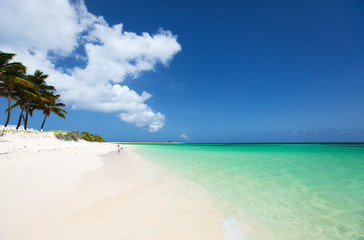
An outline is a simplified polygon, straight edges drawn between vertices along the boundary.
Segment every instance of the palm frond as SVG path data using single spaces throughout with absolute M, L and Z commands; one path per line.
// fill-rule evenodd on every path
M 39 94 L 40 93 L 36 91 L 32 91 L 24 88 L 19 88 L 21 89 L 17 89 L 17 95 L 18 101 L 23 101 L 36 100 L 40 98 Z
M 16 84 L 22 86 L 20 87 L 25 87 L 30 88 L 34 87 L 34 84 L 27 80 L 21 77 L 13 75 L 10 75 L 7 79 L 7 81 L 11 82 L 12 84 Z
M 3 66 L 7 65 L 9 62 L 16 54 L 12 53 L 7 53 L 0 51 L 0 69 Z
M 7 97 L 7 92 L 6 92 L 2 89 L 0 89 L 0 97 Z

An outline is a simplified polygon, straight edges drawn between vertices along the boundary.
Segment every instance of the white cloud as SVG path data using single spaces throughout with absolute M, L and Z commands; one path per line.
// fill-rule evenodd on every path
M 143 128 L 149 125 L 149 130 L 150 132 L 154 132 L 158 131 L 162 126 L 163 128 L 165 116 L 163 114 L 159 113 L 155 113 L 148 108 L 143 111 L 132 112 L 122 113 L 119 115 L 121 119 L 127 122 L 135 123 L 137 127 Z
M 182 134 L 181 136 L 180 134 L 180 138 L 185 139 L 183 140 L 188 140 L 189 139 L 187 135 L 186 134 Z
M 111 26 L 102 18 L 89 13 L 83 1 L 76 1 L 73 5 L 67 0 L 50 1 L 46 0 L 3 0 L 0 9 L 2 15 L 0 50 L 17 53 L 16 60 L 24 63 L 28 68 L 28 72 L 32 73 L 37 68 L 50 75 L 48 81 L 58 89 L 64 101 L 76 109 L 87 109 L 105 112 L 119 112 L 118 116 L 124 121 L 132 123 L 141 128 L 148 128 L 152 132 L 157 131 L 164 125 L 165 117 L 162 113 L 153 111 L 145 102 L 153 96 L 146 92 L 139 94 L 121 83 L 128 77 L 136 78 L 145 71 L 154 71 L 158 64 L 168 65 L 175 54 L 181 50 L 181 46 L 177 41 L 177 37 L 169 31 L 160 30 L 155 34 L 144 33 L 140 35 L 132 32 L 123 32 L 123 24 Z M 58 66 L 56 61 L 62 58 L 69 58 L 83 62 L 84 67 L 70 66 Z
M 77 18 L 77 14 L 74 7 L 72 7 L 68 1 L 30 0 L 2 0 L 0 7 L 2 18 L 1 30 L 2 34 L 1 41 L 2 47 L 6 46 L 14 48 L 20 48 L 26 46 L 29 50 L 44 51 L 52 50 L 61 52 L 65 54 L 70 53 L 77 44 L 77 36 L 82 30 L 82 25 L 80 25 Z

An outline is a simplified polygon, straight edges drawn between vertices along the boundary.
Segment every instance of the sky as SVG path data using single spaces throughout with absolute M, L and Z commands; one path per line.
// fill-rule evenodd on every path
M 335 0 L 274 1 L 262 0 L 161 1 L 75 0 L 0 0 L 0 10 L 3 14 L 0 29 L 0 51 L 17 53 L 15 60 L 24 63 L 30 75 L 36 68 L 48 74 L 48 83 L 56 87 L 67 107 L 68 114 L 65 120 L 52 115 L 45 124 L 45 130 L 58 129 L 87 131 L 102 135 L 107 141 L 159 141 L 190 142 L 329 142 L 364 141 L 364 2 L 360 0 L 345 1 Z M 29 126 L 39 129 L 43 119 L 42 113 L 38 112 L 30 119 Z M 0 124 L 5 122 L 6 98 L 1 98 L 0 103 Z M 10 124 L 16 124 L 19 114 L 18 110 L 14 110 Z

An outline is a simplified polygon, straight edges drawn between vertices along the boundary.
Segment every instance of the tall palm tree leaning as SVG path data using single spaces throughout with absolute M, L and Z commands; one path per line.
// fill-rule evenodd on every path
M 16 100 L 15 104 L 12 105 L 11 108 L 12 109 L 17 106 L 19 106 L 21 111 L 20 115 L 16 129 L 18 130 L 21 124 L 22 119 L 24 119 L 24 111 L 26 112 L 28 111 L 28 107 L 31 101 L 37 101 L 37 102 L 41 101 L 38 90 L 36 85 L 35 84 L 35 88 L 22 88 L 18 89 L 16 96 Z M 26 125 L 24 128 L 25 128 L 26 131 Z M 10 109 L 6 110 L 9 111 L 9 110 Z
M 8 114 L 6 122 L 4 126 L 6 128 L 10 120 L 11 112 L 11 100 L 18 91 L 22 88 L 32 88 L 34 85 L 23 77 L 25 77 L 26 67 L 22 63 L 18 62 L 10 62 L 15 55 L 16 54 L 10 53 L 5 53 L 0 50 L 0 88 L 1 96 L 7 96 L 8 100 Z
M 45 117 L 41 126 L 41 131 L 43 131 L 44 125 L 47 118 L 48 117 L 50 116 L 51 112 L 53 112 L 60 117 L 61 117 L 65 119 L 65 114 L 67 114 L 67 111 L 62 108 L 66 106 L 64 103 L 58 102 L 60 95 L 51 95 L 49 91 L 48 94 L 48 101 L 44 102 L 43 105 L 38 106 L 43 110 L 43 115 L 44 113 Z
M 28 117 L 32 114 L 36 105 L 42 105 L 43 102 L 51 101 L 47 98 L 54 99 L 58 98 L 53 94 L 56 90 L 53 86 L 47 85 L 45 81 L 48 75 L 39 70 L 35 70 L 34 75 L 27 75 L 27 79 L 35 85 L 35 88 L 29 89 L 30 93 L 25 93 L 21 100 L 19 105 L 22 110 L 25 111 L 25 118 L 21 113 L 19 120 L 20 123 L 22 118 L 24 119 L 24 129 L 27 130 Z

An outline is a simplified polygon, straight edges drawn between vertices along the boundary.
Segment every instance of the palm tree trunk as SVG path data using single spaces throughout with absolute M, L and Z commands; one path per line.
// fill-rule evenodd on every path
M 27 126 L 28 120 L 29 110 L 26 111 L 26 116 L 24 122 L 24 129 L 27 130 Z
M 11 93 L 12 92 L 8 91 L 8 113 L 7 120 L 5 124 L 5 126 L 6 128 L 10 120 L 11 110 Z
M 20 105 L 21 111 L 21 112 L 18 122 L 16 129 L 17 130 L 18 130 L 21 124 L 22 119 L 25 107 L 26 106 L 21 107 Z
M 23 113 L 23 119 L 24 123 L 26 119 Z
M 27 130 L 27 124 L 28 120 L 29 110 L 30 103 L 29 102 L 26 106 L 26 116 L 24 120 L 24 129 Z
M 46 114 L 45 117 L 41 127 L 41 131 L 42 133 L 43 129 L 47 116 Z

